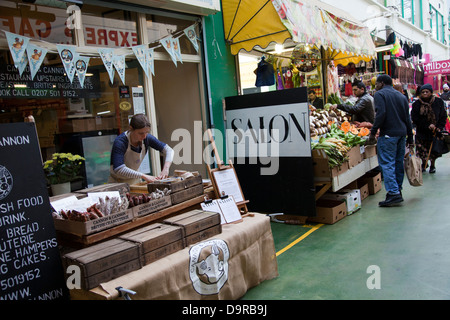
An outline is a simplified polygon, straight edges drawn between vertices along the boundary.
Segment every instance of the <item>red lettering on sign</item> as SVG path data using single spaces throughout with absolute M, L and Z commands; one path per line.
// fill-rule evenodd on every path
M 133 32 L 131 33 L 132 37 L 132 46 L 137 45 L 137 33 L 135 32 Z
M 24 36 L 28 35 L 30 37 L 34 37 L 34 33 L 28 18 L 22 18 L 20 26 L 19 34 Z
M 122 38 L 121 46 L 130 46 L 127 39 L 128 35 L 128 32 L 124 32 L 120 31 L 120 34 Z
M 95 32 L 94 28 L 88 27 L 86 27 L 86 44 L 96 44 L 95 33 Z
M 46 38 L 50 36 L 51 30 L 51 24 L 47 21 L 37 20 L 36 23 L 37 27 L 38 26 L 41 24 L 45 25 L 44 26 L 44 30 L 40 29 L 37 29 L 36 32 L 40 38 Z
M 109 39 L 114 42 L 117 47 L 118 45 L 118 36 L 117 31 L 109 31 L 108 34 Z
M 14 20 L 12 16 L 7 16 L 9 17 L 4 16 L 0 16 L 2 17 L 0 18 L 5 20 L 2 23 L 2 25 L 8 28 L 9 26 L 9 31 L 13 33 L 16 33 L 15 28 Z
M 98 44 L 101 45 L 102 43 L 102 41 L 105 46 L 109 45 L 108 44 L 107 34 L 105 29 L 99 29 L 97 32 L 98 40 Z
M 64 33 L 66 37 L 71 38 L 72 38 L 72 30 L 66 27 L 64 30 Z

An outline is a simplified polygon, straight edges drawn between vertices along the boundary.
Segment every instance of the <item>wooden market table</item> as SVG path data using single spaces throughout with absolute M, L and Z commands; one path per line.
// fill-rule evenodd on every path
M 134 300 L 232 300 L 239 299 L 251 288 L 266 280 L 272 279 L 278 276 L 278 271 L 275 248 L 270 223 L 270 218 L 263 214 L 256 213 L 245 216 L 242 222 L 235 224 L 227 224 L 222 226 L 222 233 L 198 243 L 194 244 L 123 276 L 102 284 L 92 290 L 71 290 L 71 299 L 76 300 L 106 300 L 121 299 L 116 288 L 121 287 L 137 292 L 130 297 Z M 203 273 L 201 270 L 210 270 Z M 208 269 L 204 266 L 213 267 Z

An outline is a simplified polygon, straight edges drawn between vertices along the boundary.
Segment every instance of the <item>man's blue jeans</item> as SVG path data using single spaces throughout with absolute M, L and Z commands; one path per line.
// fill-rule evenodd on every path
M 377 146 L 378 160 L 383 176 L 386 191 L 390 194 L 399 194 L 401 191 L 405 173 L 404 170 L 404 159 L 406 143 L 406 137 L 390 137 L 386 135 L 378 137 Z

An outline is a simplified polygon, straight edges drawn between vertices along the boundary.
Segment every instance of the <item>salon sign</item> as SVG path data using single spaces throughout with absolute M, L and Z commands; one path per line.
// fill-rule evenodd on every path
M 430 62 L 423 65 L 424 72 L 424 76 L 431 76 L 441 74 L 450 74 L 450 60 L 443 60 L 445 61 L 440 61 Z

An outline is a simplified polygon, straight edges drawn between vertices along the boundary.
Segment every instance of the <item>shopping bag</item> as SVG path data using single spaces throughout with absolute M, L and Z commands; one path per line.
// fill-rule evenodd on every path
M 422 160 L 418 157 L 417 157 L 413 148 L 411 148 L 410 152 L 405 156 L 404 161 L 404 166 L 406 174 L 406 175 L 411 186 L 415 186 L 415 187 L 424 185 L 423 184 L 422 169 Z
M 443 135 L 441 134 L 437 135 L 436 134 L 433 138 L 433 142 L 431 148 L 431 154 L 432 154 L 439 157 L 440 156 L 449 152 L 449 149 Z

